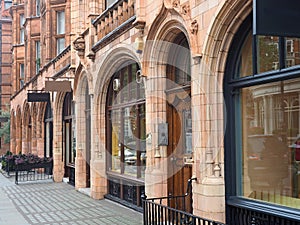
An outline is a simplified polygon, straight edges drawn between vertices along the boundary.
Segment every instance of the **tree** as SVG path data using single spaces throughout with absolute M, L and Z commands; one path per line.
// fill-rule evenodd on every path
M 10 115 L 9 111 L 6 111 L 0 110 L 0 119 L 1 123 L 0 130 L 0 138 L 3 138 L 5 144 L 11 143 L 10 142 Z

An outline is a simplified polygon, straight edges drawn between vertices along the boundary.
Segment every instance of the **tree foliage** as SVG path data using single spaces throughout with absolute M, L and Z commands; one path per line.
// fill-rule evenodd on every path
M 10 143 L 10 115 L 9 111 L 0 110 L 0 115 L 1 119 L 7 120 L 6 122 L 2 122 L 1 124 L 0 131 L 0 138 L 3 138 L 3 140 L 5 144 Z

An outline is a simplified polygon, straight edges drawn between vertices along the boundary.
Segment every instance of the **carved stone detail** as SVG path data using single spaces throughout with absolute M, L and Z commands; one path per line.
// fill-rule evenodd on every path
M 193 20 L 191 23 L 190 30 L 192 34 L 196 35 L 198 31 L 198 24 L 197 20 Z
M 190 8 L 189 4 L 186 4 L 182 5 L 182 6 L 181 10 L 183 15 L 185 15 L 189 16 L 190 14 Z
M 77 37 L 73 43 L 74 47 L 74 49 L 79 53 L 77 54 L 81 57 L 84 56 L 85 46 L 85 41 L 82 35 L 81 35 Z
M 180 1 L 178 0 L 174 0 L 172 5 L 173 5 L 174 8 L 178 8 L 180 4 Z

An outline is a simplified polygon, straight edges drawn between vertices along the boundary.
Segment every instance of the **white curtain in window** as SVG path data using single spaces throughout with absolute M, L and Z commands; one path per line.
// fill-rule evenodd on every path
M 65 34 L 65 12 L 63 11 L 58 11 L 57 14 L 57 34 Z

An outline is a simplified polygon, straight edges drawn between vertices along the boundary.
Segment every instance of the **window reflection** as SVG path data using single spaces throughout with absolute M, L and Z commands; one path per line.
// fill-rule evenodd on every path
M 249 33 L 246 38 L 242 48 L 242 50 L 239 56 L 239 63 L 238 70 L 236 74 L 240 77 L 243 77 L 248 76 L 253 74 L 252 65 L 253 67 L 252 60 L 253 55 L 252 50 L 252 33 Z
M 296 79 L 255 86 L 242 89 L 242 94 L 241 98 L 242 106 L 242 144 L 243 154 L 242 158 L 243 164 L 243 195 L 247 197 L 275 203 L 293 207 L 300 208 L 300 161 L 296 156 L 300 150 L 300 144 L 298 151 L 296 143 L 300 140 L 299 136 L 300 130 L 299 114 L 300 108 L 299 102 L 300 90 L 300 78 Z
M 300 64 L 300 39 L 298 38 L 285 38 L 285 51 L 286 55 L 285 66 L 288 67 L 294 66 Z
M 280 68 L 279 65 L 279 39 L 278 37 L 268 36 L 257 36 L 257 48 L 258 46 L 257 53 L 257 67 L 258 71 L 256 72 L 260 73 L 269 71 L 273 70 L 277 70 Z
M 108 97 L 109 102 L 108 109 L 111 131 L 109 143 L 111 143 L 111 160 L 109 170 L 121 174 L 125 174 L 137 178 L 144 178 L 145 174 L 146 160 L 146 146 L 145 142 L 146 134 L 144 91 L 145 92 L 143 85 L 136 82 L 136 72 L 138 69 L 138 65 L 134 63 L 120 69 L 115 75 L 110 86 L 110 94 Z M 120 86 L 116 89 L 116 83 L 120 82 Z M 114 80 L 118 78 L 118 82 Z
M 112 171 L 115 171 L 120 172 L 121 165 L 120 161 L 121 153 L 121 147 L 120 149 L 121 143 L 119 139 L 121 128 L 121 114 L 120 109 L 116 109 L 118 110 L 112 110 L 111 114 L 112 128 Z

